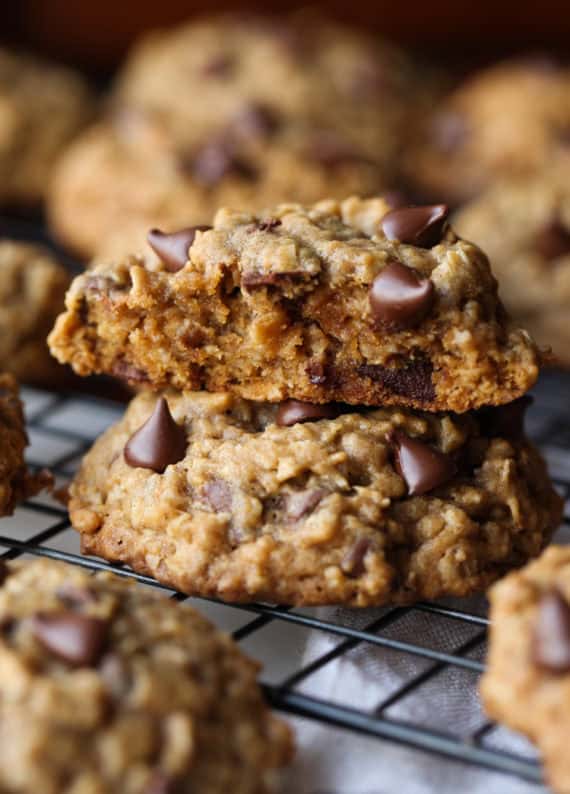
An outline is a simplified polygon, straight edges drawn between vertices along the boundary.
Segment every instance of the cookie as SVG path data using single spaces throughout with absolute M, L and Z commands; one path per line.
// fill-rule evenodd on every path
M 89 118 L 92 106 L 90 93 L 82 79 L 72 71 L 32 57 L 0 49 L 0 205 L 30 208 L 44 198 L 55 161 L 63 149 Z
M 79 252 L 93 256 L 124 223 L 139 222 L 142 228 L 160 224 L 174 228 L 181 223 L 208 223 L 220 205 L 255 211 L 282 201 L 312 202 L 327 196 L 341 198 L 353 192 L 369 195 L 389 187 L 396 178 L 398 156 L 417 89 L 415 70 L 399 51 L 368 36 L 302 13 L 273 20 L 248 16 L 224 15 L 196 21 L 171 31 L 151 34 L 135 47 L 116 83 L 111 117 L 84 135 L 63 159 L 54 181 L 49 204 L 51 221 L 60 238 Z
M 270 794 L 272 772 L 289 758 L 292 746 L 289 728 L 270 714 L 256 682 L 257 665 L 241 653 L 233 642 L 192 609 L 108 574 L 90 575 L 77 568 L 45 560 L 5 565 L 0 596 L 1 638 L 0 642 L 1 694 L 0 786 L 6 791 L 66 793 L 183 794 Z
M 491 590 L 491 630 L 488 669 L 481 682 L 481 693 L 485 708 L 491 717 L 528 736 L 538 745 L 544 761 L 546 776 L 553 790 L 562 794 L 570 791 L 570 761 L 567 750 L 570 704 L 570 547 L 551 547 L 536 561 L 519 571 L 508 576 Z
M 399 404 L 426 410 L 464 411 L 487 404 L 506 403 L 525 393 L 538 376 L 539 356 L 527 333 L 511 325 L 500 302 L 487 258 L 477 247 L 458 238 L 447 224 L 447 208 L 442 205 L 391 210 L 385 200 L 352 198 L 341 202 L 325 201 L 309 207 L 286 203 L 258 215 L 219 210 L 212 228 L 190 228 L 170 235 L 154 230 L 148 238 L 159 259 L 149 249 L 145 255 L 95 267 L 75 280 L 66 299 L 67 308 L 50 336 L 51 352 L 81 375 L 102 371 L 158 388 L 230 390 L 247 399 L 277 402 L 290 398 L 319 403 L 340 401 L 358 405 Z
M 186 593 L 212 596 L 233 602 L 257 600 L 298 605 L 342 604 L 361 607 L 473 593 L 540 552 L 560 519 L 561 501 L 551 486 L 541 456 L 521 435 L 523 403 L 464 415 L 419 413 L 396 408 L 371 410 L 288 401 L 280 406 L 246 401 L 226 393 L 166 393 L 165 397 L 146 392 L 133 399 L 123 419 L 96 442 L 71 486 L 69 507 L 72 524 L 81 533 L 82 551 L 128 565 Z
M 469 239 L 476 239 L 490 256 L 505 302 L 513 317 L 531 332 L 539 344 L 551 347 L 557 359 L 566 366 L 570 366 L 570 325 L 568 321 L 570 310 L 570 168 L 550 171 L 537 178 L 498 184 L 464 207 L 455 217 L 454 223 L 459 233 Z
M 51 482 L 49 476 L 44 472 L 34 475 L 29 472 L 24 460 L 24 453 L 28 440 L 24 424 L 24 417 L 17 383 L 11 374 L 0 373 L 0 516 L 10 515 L 17 503 L 35 494 Z
M 63 309 L 65 293 L 71 279 L 63 266 L 57 262 L 47 250 L 36 245 L 0 239 L 0 369 L 12 373 L 22 382 L 52 386 L 65 379 L 65 371 L 51 356 L 46 343 L 47 336 L 58 314 Z
M 496 64 L 470 77 L 436 108 L 419 127 L 418 139 L 404 158 L 409 178 L 424 194 L 458 203 L 473 197 L 499 178 L 512 178 L 539 173 L 554 162 L 568 163 L 570 156 L 570 69 L 544 59 L 521 59 Z

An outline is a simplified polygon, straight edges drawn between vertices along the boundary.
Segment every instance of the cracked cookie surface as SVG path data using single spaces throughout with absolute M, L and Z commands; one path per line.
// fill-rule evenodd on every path
M 150 393 L 140 394 L 130 405 L 123 420 L 100 438 L 85 458 L 70 491 L 70 520 L 82 536 L 82 552 L 120 561 L 185 592 L 236 601 L 260 600 L 288 604 L 340 604 L 367 606 L 473 593 L 540 552 L 560 518 L 561 501 L 551 486 L 541 457 L 516 429 L 518 404 L 461 416 L 418 413 L 395 408 L 357 411 L 346 406 L 309 405 L 292 401 L 279 406 L 249 402 L 228 394 L 167 392 L 165 400 Z
M 293 745 L 288 727 L 269 713 L 256 681 L 258 666 L 240 652 L 236 645 L 191 608 L 109 574 L 89 575 L 78 568 L 45 560 L 10 564 L 2 570 L 3 582 L 0 592 L 0 619 L 3 627 L 0 643 L 1 694 L 0 785 L 5 792 L 60 794 L 151 794 L 174 791 L 184 794 L 270 794 L 274 770 L 288 761 Z
M 339 401 L 355 404 L 397 404 L 428 410 L 465 411 L 486 404 L 508 403 L 526 392 L 535 382 L 540 364 L 538 353 L 527 332 L 513 326 L 504 311 L 487 258 L 475 245 L 459 239 L 445 221 L 445 207 L 391 210 L 384 199 L 324 201 L 310 207 L 283 204 L 258 216 L 220 209 L 210 230 L 185 230 L 188 237 L 153 233 L 150 242 L 163 258 L 159 260 L 150 252 L 92 268 L 73 282 L 66 299 L 67 310 L 58 320 L 49 340 L 52 353 L 81 375 L 97 372 L 119 375 L 157 388 L 231 390 L 245 398 L 275 402 L 290 398 L 320 403 Z

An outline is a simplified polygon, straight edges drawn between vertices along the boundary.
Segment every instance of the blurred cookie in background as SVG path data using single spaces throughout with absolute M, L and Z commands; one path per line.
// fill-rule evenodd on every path
M 92 108 L 92 97 L 83 79 L 71 70 L 54 65 L 27 55 L 16 54 L 0 48 L 0 203 L 2 207 L 29 209 L 39 204 L 44 197 L 55 161 L 62 150 L 89 118 Z
M 64 309 L 64 295 L 71 279 L 63 266 L 58 263 L 49 252 L 38 245 L 5 240 L 0 240 L 0 369 L 11 373 L 24 383 L 55 386 L 69 379 L 68 372 L 51 357 L 47 347 L 46 338 L 57 316 Z
M 549 171 L 534 179 L 518 180 L 497 185 L 467 205 L 455 215 L 454 224 L 459 234 L 468 239 L 475 239 L 490 256 L 506 306 L 517 320 L 529 330 L 539 344 L 550 346 L 559 362 L 570 368 L 570 167 Z
M 309 203 L 324 196 L 343 197 L 352 193 L 372 195 L 396 183 L 399 157 L 414 95 L 420 86 L 413 67 L 399 51 L 365 35 L 303 14 L 279 21 L 255 17 L 228 15 L 191 23 L 170 32 L 150 34 L 133 51 L 117 81 L 108 118 L 85 133 L 63 157 L 54 180 L 49 203 L 49 218 L 59 238 L 82 255 L 91 256 L 124 225 L 139 221 L 141 228 L 207 223 L 220 205 L 253 210 L 287 200 Z
M 405 159 L 405 166 L 409 180 L 426 196 L 436 196 L 456 204 L 472 198 L 497 180 L 535 174 L 557 161 L 570 162 L 570 69 L 561 67 L 547 57 L 528 57 L 496 64 L 471 76 L 425 118 L 414 144 Z

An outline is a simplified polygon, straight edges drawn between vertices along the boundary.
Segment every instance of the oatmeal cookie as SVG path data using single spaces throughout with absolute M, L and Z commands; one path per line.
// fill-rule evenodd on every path
M 512 181 L 495 186 L 467 205 L 455 216 L 454 225 L 462 236 L 476 240 L 490 256 L 507 308 L 518 321 L 532 333 L 538 343 L 552 347 L 555 357 L 566 366 L 570 365 L 570 168 L 549 171 L 539 178 Z
M 508 576 L 491 589 L 491 630 L 488 669 L 482 680 L 481 691 L 484 705 L 490 716 L 527 735 L 538 745 L 543 757 L 547 779 L 554 791 L 566 794 L 570 791 L 570 759 L 568 755 L 567 742 L 570 723 L 570 547 L 551 547 L 537 560 L 521 570 Z
M 164 794 L 175 791 L 181 794 L 269 794 L 273 770 L 287 761 L 292 745 L 288 727 L 269 713 L 256 682 L 257 665 L 194 610 L 107 573 L 91 576 L 78 568 L 44 560 L 3 565 L 0 595 L 1 640 L 0 645 L 0 762 L 0 786 L 3 791 L 52 794 Z
M 457 203 L 471 198 L 499 178 L 509 178 L 539 173 L 554 162 L 568 164 L 570 156 L 570 69 L 543 59 L 521 59 L 492 66 L 469 78 L 461 85 L 428 116 L 419 128 L 419 139 L 411 148 L 404 160 L 409 179 L 427 195 Z
M 335 404 L 319 405 L 290 401 L 278 405 L 249 402 L 228 393 L 166 393 L 165 398 L 148 392 L 135 397 L 121 421 L 103 435 L 86 456 L 70 491 L 70 519 L 81 535 L 83 552 L 122 562 L 184 592 L 236 601 L 260 600 L 295 605 L 342 604 L 362 607 L 473 593 L 540 552 L 560 518 L 562 502 L 551 486 L 540 454 L 522 437 L 523 402 L 465 415 L 416 413 L 399 408 L 366 410 Z
M 90 116 L 92 101 L 89 91 L 81 78 L 75 72 L 30 57 L 0 49 L 0 205 L 31 207 L 44 198 L 55 161 L 62 150 Z
M 55 319 L 64 306 L 64 296 L 71 279 L 67 272 L 46 249 L 36 245 L 0 239 L 0 369 L 14 374 L 20 381 L 51 386 L 67 377 L 65 371 L 49 353 L 46 339 Z
M 66 298 L 67 312 L 60 317 L 50 337 L 51 352 L 81 375 L 102 371 L 158 388 L 230 390 L 247 399 L 276 402 L 290 398 L 319 403 L 334 401 L 371 405 L 396 404 L 427 410 L 465 411 L 483 405 L 509 402 L 528 391 L 538 375 L 539 355 L 526 332 L 512 326 L 499 299 L 487 258 L 476 246 L 459 239 L 447 224 L 446 206 L 391 209 L 383 199 L 349 199 L 342 202 L 324 201 L 309 208 L 289 203 L 257 215 L 219 210 L 212 227 L 194 227 L 169 235 L 154 229 L 148 239 L 158 256 L 127 257 L 115 264 L 100 264 L 75 280 Z

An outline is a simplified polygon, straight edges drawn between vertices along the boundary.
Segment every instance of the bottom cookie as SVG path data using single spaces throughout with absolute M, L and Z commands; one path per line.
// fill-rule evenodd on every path
M 485 708 L 491 717 L 528 736 L 537 744 L 543 756 L 547 779 L 554 790 L 563 794 L 570 792 L 570 757 L 568 753 L 568 737 L 570 733 L 570 547 L 551 547 L 537 560 L 497 584 L 490 592 L 491 612 L 491 627 L 488 669 L 481 682 L 481 694 Z
M 236 601 L 259 599 L 286 604 L 341 604 L 364 606 L 467 594 L 487 587 L 492 581 L 540 552 L 560 519 L 561 501 L 554 491 L 539 453 L 520 434 L 522 403 L 473 415 L 434 415 L 393 408 L 357 411 L 350 407 L 289 402 L 278 405 L 252 403 L 227 394 L 169 393 L 163 398 L 145 392 L 134 399 L 121 422 L 106 432 L 88 453 L 70 490 L 70 520 L 82 535 L 82 551 L 123 562 L 185 592 Z
M 276 768 L 287 762 L 292 751 L 292 738 L 287 725 L 271 715 L 256 682 L 258 666 L 240 652 L 236 645 L 193 610 L 110 574 L 90 576 L 81 569 L 44 560 L 2 566 L 0 601 L 0 791 L 51 794 L 241 794 L 270 794 Z

